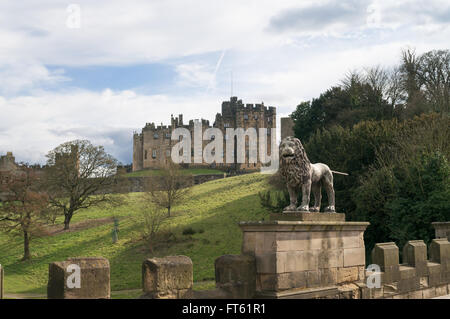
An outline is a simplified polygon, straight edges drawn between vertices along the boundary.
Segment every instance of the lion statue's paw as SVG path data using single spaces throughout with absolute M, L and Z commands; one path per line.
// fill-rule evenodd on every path
M 335 207 L 333 206 L 327 206 L 324 211 L 327 212 L 335 213 L 336 211 L 335 212 Z
M 305 205 L 297 207 L 297 211 L 309 212 L 309 207 L 308 205 Z
M 320 208 L 318 207 L 312 207 L 311 209 L 310 207 L 310 212 L 319 212 L 320 210 Z
M 283 209 L 283 211 L 296 211 L 296 205 L 294 204 L 292 204 L 288 206 Z

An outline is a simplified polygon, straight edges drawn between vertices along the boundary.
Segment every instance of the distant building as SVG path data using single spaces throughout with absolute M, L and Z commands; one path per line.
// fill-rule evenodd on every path
M 0 156 L 0 172 L 10 172 L 16 170 L 18 167 L 17 163 L 15 161 L 15 157 L 14 157 L 12 152 L 7 152 L 7 154 L 2 156 Z
M 281 140 L 289 136 L 294 136 L 294 123 L 291 117 L 284 117 L 280 119 L 281 133 Z
M 172 131 L 177 128 L 185 128 L 189 130 L 192 137 L 194 130 L 194 120 L 190 120 L 187 125 L 183 121 L 183 115 L 181 114 L 177 117 L 171 116 L 171 125 L 166 126 L 162 125 L 157 126 L 153 123 L 147 123 L 140 133 L 135 133 L 133 137 L 133 163 L 132 167 L 133 171 L 151 168 L 156 168 L 162 164 L 167 163 L 171 158 L 171 147 L 179 141 L 172 141 L 171 138 Z M 265 107 L 263 103 L 259 104 L 244 104 L 236 97 L 231 97 L 229 101 L 223 101 L 221 113 L 216 114 L 215 121 L 211 127 L 209 122 L 203 119 L 195 121 L 201 121 L 203 131 L 212 127 L 218 128 L 222 131 L 224 140 L 222 153 L 225 160 L 226 156 L 226 144 L 228 137 L 226 134 L 226 128 L 242 128 L 246 130 L 249 128 L 254 128 L 258 131 L 259 128 L 268 128 L 268 135 L 272 134 L 270 128 L 276 128 L 276 107 Z M 235 163 L 209 164 L 204 162 L 201 164 L 192 162 L 187 166 L 223 167 L 235 165 L 238 170 L 257 169 L 262 166 L 258 155 L 257 163 L 249 163 L 248 148 L 248 143 L 246 146 L 245 163 L 236 163 L 236 156 L 234 153 Z M 268 147 L 267 153 L 271 155 L 271 139 L 269 135 L 267 139 Z M 206 145 L 211 141 L 203 141 L 203 147 Z M 192 159 L 194 152 L 192 148 L 191 153 Z

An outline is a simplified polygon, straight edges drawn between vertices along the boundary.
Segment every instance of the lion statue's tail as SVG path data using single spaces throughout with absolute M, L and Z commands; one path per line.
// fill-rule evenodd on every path
M 348 176 L 350 174 L 346 173 L 345 173 L 337 171 L 331 170 L 332 173 L 337 174 L 344 175 Z

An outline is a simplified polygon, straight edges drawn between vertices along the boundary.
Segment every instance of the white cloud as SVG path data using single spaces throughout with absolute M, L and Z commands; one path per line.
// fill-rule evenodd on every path
M 125 162 L 131 161 L 132 135 L 134 130 L 140 130 L 148 122 L 154 122 L 158 125 L 162 122 L 166 125 L 170 124 L 170 113 L 177 115 L 181 111 L 187 120 L 197 118 L 199 113 L 204 118 L 213 120 L 216 112 L 220 112 L 220 103 L 216 97 L 201 96 L 178 98 L 161 95 L 138 95 L 132 91 L 122 91 L 116 92 L 109 90 L 99 93 L 81 90 L 73 92 L 58 93 L 44 92 L 36 96 L 8 98 L 0 98 L 0 109 L 2 125 L 0 131 L 0 154 L 12 150 L 20 161 L 43 162 L 47 152 L 65 141 L 76 139 L 89 139 L 94 143 L 104 145 L 106 149 Z
M 0 6 L 0 153 L 13 149 L 19 159 L 30 161 L 42 161 L 46 152 L 60 143 L 75 138 L 88 138 L 103 145 L 121 159 L 130 158 L 132 129 L 139 129 L 148 121 L 168 123 L 171 114 L 184 113 L 185 119 L 202 117 L 213 121 L 215 113 L 220 111 L 220 103 L 230 95 L 230 72 L 233 71 L 233 95 L 237 95 L 246 103 L 264 102 L 278 107 L 278 115 L 288 115 L 300 101 L 314 97 L 338 82 L 349 69 L 379 64 L 390 65 L 399 62 L 400 50 L 406 46 L 414 47 L 420 52 L 436 49 L 448 49 L 450 34 L 450 10 L 448 1 L 431 0 L 427 2 L 405 0 L 393 3 L 386 1 L 304 1 L 292 0 L 214 1 L 200 0 L 194 1 L 78 0 L 81 10 L 81 29 L 66 28 L 68 3 L 55 0 L 28 1 L 2 0 Z M 86 66 L 136 65 L 151 62 L 161 62 L 175 66 L 177 94 L 143 95 L 136 90 L 96 92 L 61 86 L 71 83 L 63 71 L 65 67 Z M 62 69 L 56 71 L 49 65 L 58 65 Z

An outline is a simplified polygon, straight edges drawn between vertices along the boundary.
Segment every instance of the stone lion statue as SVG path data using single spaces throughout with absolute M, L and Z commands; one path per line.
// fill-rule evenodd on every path
M 291 136 L 282 140 L 279 147 L 280 173 L 286 181 L 290 199 L 290 205 L 284 208 L 284 211 L 308 211 L 319 212 L 321 203 L 321 188 L 324 187 L 327 193 L 328 201 L 328 205 L 325 209 L 326 212 L 335 212 L 335 194 L 333 186 L 333 172 L 346 175 L 348 174 L 333 171 L 326 165 L 322 163 L 311 164 L 303 147 L 299 139 Z M 311 189 L 314 195 L 314 205 L 310 210 L 309 206 Z M 301 205 L 297 207 L 297 199 L 300 188 L 302 192 L 302 201 Z

